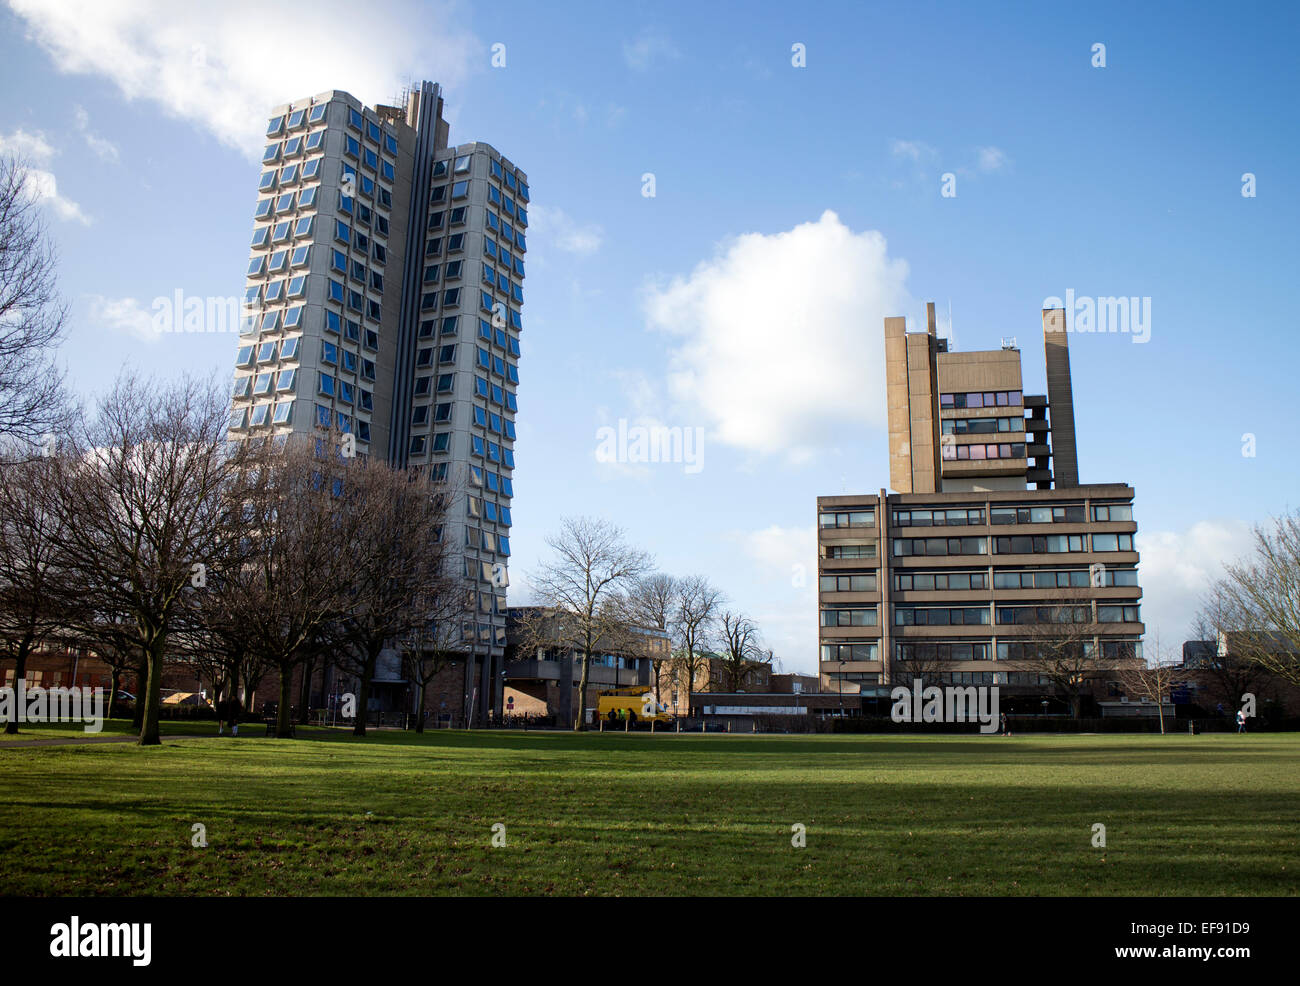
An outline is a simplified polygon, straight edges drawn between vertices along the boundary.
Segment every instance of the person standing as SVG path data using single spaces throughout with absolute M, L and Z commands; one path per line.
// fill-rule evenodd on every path
M 1246 718 L 1244 710 L 1238 710 L 1237 716 L 1238 734 L 1246 733 Z
M 1009 726 L 1006 714 L 1004 712 L 1000 714 L 1000 722 L 1002 735 L 1009 736 Z

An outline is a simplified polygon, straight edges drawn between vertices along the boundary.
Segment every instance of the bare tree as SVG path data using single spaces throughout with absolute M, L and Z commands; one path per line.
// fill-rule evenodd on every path
M 464 627 L 472 618 L 475 604 L 474 593 L 448 569 L 440 576 L 425 583 L 415 601 L 415 607 L 422 617 L 420 624 L 406 634 L 401 643 L 403 658 L 408 673 L 416 684 L 416 733 L 423 733 L 426 715 L 426 697 L 428 688 L 443 670 L 460 660 L 467 660 L 468 642 L 464 638 Z
M 56 350 L 65 333 L 67 310 L 57 295 L 55 272 L 58 260 L 42 219 L 36 190 L 32 187 L 29 169 L 12 156 L 0 157 L 0 440 L 12 447 L 48 447 L 46 436 L 65 433 L 70 423 L 62 371 L 55 362 Z
M 709 660 L 708 651 L 716 631 L 720 607 L 724 601 L 723 593 L 702 576 L 690 576 L 678 580 L 674 603 L 672 625 L 674 629 L 677 652 L 674 658 L 674 665 L 679 686 L 685 693 L 689 708 L 689 697 L 702 674 L 704 682 L 708 682 Z
M 645 553 L 628 545 L 622 529 L 599 518 L 563 518 L 560 532 L 546 539 L 554 555 L 531 576 L 534 593 L 542 608 L 549 611 L 549 625 L 544 632 L 551 644 L 581 655 L 582 660 L 579 687 L 579 710 L 574 729 L 585 729 L 584 707 L 592 657 L 628 633 L 628 608 L 621 596 L 649 571 L 653 560 Z
M 947 681 L 947 675 L 951 673 L 952 663 L 940 656 L 939 648 L 935 643 L 917 639 L 909 648 L 907 658 L 896 657 L 891 663 L 890 681 L 895 684 L 901 684 L 910 687 L 915 680 L 920 680 L 923 687 L 942 684 Z
M 1019 645 L 1021 655 L 1010 662 L 1014 669 L 1033 673 L 1047 680 L 1069 705 L 1073 717 L 1080 718 L 1082 711 L 1082 699 L 1089 677 L 1094 676 L 1100 667 L 1091 649 L 1097 629 L 1087 591 L 1064 589 L 1053 593 L 1045 604 L 1024 604 L 1016 623 L 1023 628 L 1022 634 L 1005 638 Z
M 1155 645 L 1144 652 L 1145 661 L 1135 663 L 1117 670 L 1117 675 L 1127 694 L 1156 703 L 1161 733 L 1165 733 L 1164 703 L 1174 688 L 1190 679 L 1190 671 L 1181 662 L 1162 650 L 1157 636 Z
M 279 447 L 270 442 L 251 445 L 233 496 L 239 502 L 248 544 L 241 560 L 221 573 L 226 592 L 222 619 L 241 628 L 241 644 L 253 660 L 278 672 L 280 683 L 275 732 L 281 738 L 292 737 L 292 676 L 308 653 L 320 651 L 347 604 L 353 579 L 353 558 L 349 550 L 356 513 L 342 508 L 347 464 L 331 452 L 332 444 L 322 439 L 325 454 L 318 455 L 311 438 L 301 438 Z
M 1252 554 L 1225 569 L 1225 576 L 1214 584 L 1212 591 L 1219 597 L 1219 616 L 1229 652 L 1246 659 L 1293 684 L 1300 684 L 1300 511 L 1274 519 L 1271 528 L 1256 526 Z
M 438 585 L 447 580 L 452 554 L 443 536 L 451 495 L 450 487 L 429 482 L 424 472 L 392 468 L 381 461 L 352 459 L 344 476 L 340 510 L 352 515 L 347 525 L 353 533 L 345 547 L 352 573 L 346 602 L 337 621 L 340 664 L 359 678 L 358 714 L 354 724 L 354 735 L 364 736 L 370 688 L 382 650 L 425 628 L 429 620 L 420 603 L 451 595 L 454 589 Z
M 52 510 L 49 495 L 57 474 L 53 457 L 39 458 L 6 466 L 0 474 L 0 659 L 14 662 L 14 685 L 25 678 L 28 659 L 64 622 L 57 600 L 65 598 L 66 574 L 61 547 L 62 523 L 56 510 Z M 17 718 L 5 723 L 5 733 L 18 732 Z
M 142 703 L 140 745 L 158 745 L 162 671 L 170 638 L 180 625 L 182 613 L 205 584 L 207 564 L 224 553 L 221 538 L 237 534 L 223 516 L 230 507 L 231 458 L 225 442 L 228 423 L 228 396 L 224 389 L 187 376 L 175 384 L 143 381 L 128 372 L 99 403 L 95 416 L 76 432 L 75 454 L 55 460 L 62 466 L 54 499 L 63 531 L 61 543 L 72 583 L 88 608 L 100 614 L 126 610 L 132 648 L 147 656 L 147 675 Z
M 763 664 L 770 664 L 770 654 L 762 649 L 760 632 L 755 622 L 745 614 L 731 610 L 724 610 L 719 618 L 722 655 L 723 686 L 726 691 L 739 692 Z
M 1216 704 L 1230 708 L 1238 707 L 1246 693 L 1261 694 L 1275 686 L 1276 680 L 1262 665 L 1240 654 L 1229 652 L 1228 643 L 1234 639 L 1230 635 L 1239 624 L 1239 615 L 1221 585 L 1213 585 L 1203 598 L 1192 629 L 1192 637 L 1207 644 L 1210 653 L 1191 670 L 1192 676 Z
M 678 580 L 664 573 L 655 573 L 638 580 L 629 593 L 628 600 L 631 620 L 638 625 L 671 636 Z M 670 648 L 667 653 L 654 650 L 649 654 L 655 693 L 656 703 L 663 704 L 662 683 L 671 676 L 672 657 Z

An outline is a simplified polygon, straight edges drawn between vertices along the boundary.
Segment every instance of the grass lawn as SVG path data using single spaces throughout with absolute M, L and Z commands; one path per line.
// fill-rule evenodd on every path
M 300 895 L 486 894 L 1295 895 L 1300 888 L 1300 735 L 931 737 L 909 736 L 684 736 L 378 732 L 359 742 L 343 732 L 315 730 L 293 739 L 211 737 L 211 724 L 163 724 L 176 737 L 153 750 L 115 744 L 0 750 L 0 888 L 21 895 L 205 894 Z M 205 825 L 208 848 L 192 848 L 192 825 Z M 790 845 L 795 824 L 806 826 L 806 849 Z M 1105 824 L 1106 848 L 1091 845 L 1095 823 Z M 493 824 L 504 824 L 505 847 L 491 847 Z

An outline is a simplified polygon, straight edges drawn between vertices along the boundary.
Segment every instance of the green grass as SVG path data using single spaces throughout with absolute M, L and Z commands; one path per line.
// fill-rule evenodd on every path
M 1295 895 L 1300 882 L 1300 735 L 966 737 L 686 736 L 382 732 L 359 741 L 337 731 L 306 731 L 293 742 L 261 738 L 177 738 L 151 750 L 118 744 L 0 750 L 0 886 L 9 894 L 207 894 L 302 895 L 480 894 Z M 208 848 L 191 848 L 193 824 L 206 825 Z M 807 848 L 791 847 L 791 827 L 806 825 Z M 1091 846 L 1093 824 L 1106 825 L 1106 849 Z M 506 847 L 491 847 L 493 823 L 505 825 Z

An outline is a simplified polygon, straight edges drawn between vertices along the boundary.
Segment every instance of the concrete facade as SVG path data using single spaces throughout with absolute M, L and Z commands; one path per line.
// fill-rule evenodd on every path
M 926 332 L 906 333 L 902 318 L 885 319 L 890 475 L 895 492 L 818 497 L 819 653 L 823 691 L 876 696 L 881 687 L 923 671 L 929 680 L 1040 689 L 1045 683 L 1020 663 L 1057 623 L 1101 669 L 1141 656 L 1141 633 L 1132 488 L 1124 484 L 1078 484 L 1067 339 L 1056 328 L 1059 312 L 1043 312 L 1050 396 L 1023 395 L 1020 349 L 1009 343 L 997 350 L 956 353 L 934 335 L 932 305 Z M 1050 442 L 1062 444 L 1059 461 Z
M 501 710 L 517 398 L 529 192 L 526 174 L 486 143 L 450 146 L 440 87 L 427 81 L 407 94 L 404 105 L 367 107 L 346 92 L 329 91 L 274 108 L 269 122 L 248 268 L 232 400 L 231 438 L 339 433 L 361 455 L 380 455 L 395 466 L 422 466 L 432 479 L 451 483 L 459 496 L 444 534 L 459 549 L 459 565 L 479 611 L 462 629 L 466 658 L 460 687 L 474 717 Z

